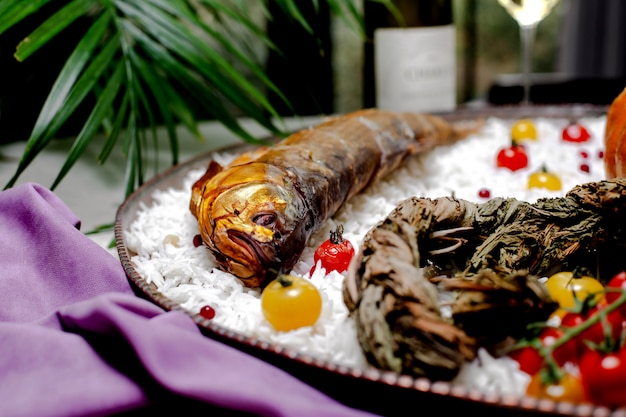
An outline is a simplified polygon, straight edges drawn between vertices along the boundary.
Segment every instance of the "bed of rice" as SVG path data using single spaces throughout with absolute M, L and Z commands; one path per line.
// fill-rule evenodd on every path
M 604 168 L 602 158 L 605 117 L 578 119 L 591 133 L 591 139 L 584 143 L 569 143 L 561 140 L 561 131 L 569 121 L 565 119 L 534 118 L 539 139 L 524 142 L 529 156 L 529 167 L 515 172 L 496 167 L 495 160 L 498 149 L 510 145 L 510 128 L 513 120 L 488 118 L 480 132 L 454 145 L 440 147 L 409 160 L 406 165 L 392 175 L 351 200 L 312 237 L 293 273 L 308 277 L 315 248 L 326 239 L 338 223 L 344 224 L 344 237 L 351 241 L 357 250 L 362 237 L 404 199 L 411 196 L 436 198 L 450 195 L 479 203 L 486 200 L 479 197 L 479 189 L 487 188 L 491 197 L 511 197 L 530 202 L 542 197 L 559 197 L 575 185 L 604 179 Z M 125 241 L 129 250 L 137 254 L 132 259 L 139 274 L 157 287 L 160 292 L 191 313 L 197 313 L 202 306 L 209 305 L 216 310 L 215 323 L 243 334 L 293 349 L 299 352 L 350 367 L 363 368 L 368 367 L 356 338 L 356 330 L 343 303 L 341 292 L 343 276 L 335 271 L 325 275 L 324 269 L 317 269 L 310 279 L 321 291 L 323 298 L 322 314 L 316 325 L 289 332 L 276 332 L 264 318 L 260 308 L 260 292 L 245 287 L 230 274 L 217 270 L 204 246 L 194 247 L 193 238 L 198 232 L 197 223 L 188 210 L 191 185 L 203 172 L 199 170 L 188 173 L 182 189 L 155 190 L 152 205 L 140 207 L 137 219 L 125 230 Z M 517 362 L 504 358 L 494 359 L 482 350 L 477 359 L 464 367 L 454 382 L 468 387 L 501 394 L 523 394 L 528 380 L 527 375 L 517 369 Z M 561 178 L 564 187 L 558 193 L 539 189 L 527 190 L 527 176 L 545 166 Z M 228 163 L 235 155 L 218 151 L 213 158 L 223 164 Z M 580 169 L 581 163 L 589 166 L 589 173 Z

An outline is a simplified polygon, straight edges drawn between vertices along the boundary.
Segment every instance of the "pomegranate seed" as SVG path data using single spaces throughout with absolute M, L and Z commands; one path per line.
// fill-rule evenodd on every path
M 202 239 L 200 234 L 196 234 L 193 239 L 193 243 L 194 247 L 198 247 L 202 245 L 203 244 Z
M 587 159 L 589 155 L 588 154 L 586 151 L 580 151 L 580 156 L 585 159 Z
M 580 166 L 580 170 L 584 172 L 588 173 L 590 172 L 590 168 L 588 164 L 581 164 Z
M 216 313 L 215 309 L 208 305 L 202 306 L 199 312 L 200 316 L 201 316 L 206 319 L 209 320 L 213 319 L 215 317 Z
M 479 190 L 478 195 L 481 198 L 490 198 L 490 196 L 491 194 L 489 189 L 483 188 Z
M 602 150 L 601 149 L 598 153 L 598 157 L 599 159 L 603 159 L 604 157 L 604 151 Z

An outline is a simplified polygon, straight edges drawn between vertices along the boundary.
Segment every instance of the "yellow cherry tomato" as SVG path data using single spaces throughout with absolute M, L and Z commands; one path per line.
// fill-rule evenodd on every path
M 537 134 L 535 126 L 531 119 L 519 119 L 512 125 L 511 132 L 511 136 L 513 141 L 533 140 L 537 140 Z
M 565 372 L 561 378 L 555 381 L 546 381 L 543 372 L 537 372 L 531 379 L 527 387 L 527 395 L 539 398 L 547 398 L 557 402 L 562 401 L 573 403 L 578 403 L 585 402 L 586 397 L 581 378 L 569 372 Z
M 314 325 L 321 313 L 322 305 L 322 299 L 319 290 L 308 280 L 298 276 L 281 274 L 278 278 L 269 283 L 263 291 L 261 295 L 261 305 L 263 314 L 269 323 L 278 331 L 287 331 L 296 329 L 301 327 Z
M 576 303 L 576 299 L 583 301 L 589 296 L 594 295 L 597 303 L 601 301 L 605 298 L 604 286 L 596 279 L 587 275 L 577 276 L 571 271 L 563 271 L 550 276 L 546 282 L 546 287 L 551 298 L 558 304 L 561 309 L 566 309 L 575 307 Z
M 547 171 L 545 167 L 540 171 L 532 173 L 529 177 L 527 185 L 528 189 L 537 188 L 542 188 L 553 191 L 558 191 L 562 189 L 562 184 L 560 178 L 556 175 Z

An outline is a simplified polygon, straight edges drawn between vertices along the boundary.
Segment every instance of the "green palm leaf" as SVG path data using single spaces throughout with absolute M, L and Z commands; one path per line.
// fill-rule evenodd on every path
M 26 145 L 24 153 L 15 174 L 10 180 L 5 188 L 13 186 L 19 176 L 52 139 L 58 130 L 75 110 L 93 86 L 97 73 L 104 71 L 108 59 L 115 51 L 115 43 L 111 42 L 103 49 L 108 53 L 99 55 L 103 58 L 94 60 L 90 66 L 91 70 L 82 75 L 82 82 L 75 84 L 88 61 L 93 58 L 93 52 L 107 30 L 110 19 L 108 14 L 103 14 L 93 25 L 79 43 L 62 70 L 45 102 Z
M 0 15 L 3 19 L 0 19 L 0 34 L 21 22 L 23 19 L 36 12 L 47 3 L 51 0 L 28 1 L 20 0 L 3 0 L 0 4 Z
M 124 81 L 123 76 L 124 66 L 124 62 L 119 62 L 112 75 L 108 77 L 106 88 L 102 92 L 98 98 L 97 103 L 74 142 L 68 154 L 67 159 L 53 183 L 51 188 L 55 188 L 70 169 L 83 152 L 91 139 L 96 133 L 106 115 Z
M 78 19 L 86 14 L 94 4 L 91 0 L 77 0 L 71 2 L 61 9 L 48 19 L 25 39 L 19 44 L 16 56 L 19 60 L 23 60 L 27 58 L 48 42 L 51 39 Z
M 178 141 L 177 128 L 180 124 L 199 139 L 198 116 L 208 114 L 245 141 L 253 143 L 263 143 L 240 125 L 238 118 L 244 114 L 277 136 L 286 134 L 277 124 L 281 119 L 268 100 L 266 91 L 272 91 L 286 102 L 288 101 L 265 74 L 262 63 L 255 61 L 251 48 L 230 37 L 229 25 L 233 24 L 262 42 L 269 48 L 275 48 L 262 27 L 246 17 L 246 2 L 233 0 L 71 0 L 66 2 L 18 45 L 15 54 L 16 59 L 25 60 L 47 45 L 50 40 L 77 21 L 89 23 L 86 32 L 78 38 L 76 46 L 58 76 L 38 116 L 16 171 L 4 188 L 11 187 L 42 150 L 49 144 L 78 108 L 87 109 L 87 115 L 51 188 L 58 186 L 97 135 L 104 134 L 105 140 L 98 154 L 98 162 L 103 163 L 120 147 L 119 154 L 126 158 L 126 194 L 131 193 L 145 178 L 148 158 L 157 153 L 157 126 L 164 126 L 174 165 L 178 161 Z M 40 10 L 50 0 L 0 0 L 0 35 Z M 362 32 L 357 0 L 326 0 L 333 13 L 340 14 Z M 265 0 L 275 2 L 314 36 L 295 0 Z M 239 70 L 244 67 L 251 75 L 246 77 Z M 203 17 L 207 14 L 213 18 L 209 24 Z M 317 9 L 319 0 L 311 0 Z
M 116 145 L 126 119 L 129 100 L 128 92 L 125 92 L 112 126 L 107 135 L 107 138 L 97 158 L 99 163 L 103 164 L 106 161 Z

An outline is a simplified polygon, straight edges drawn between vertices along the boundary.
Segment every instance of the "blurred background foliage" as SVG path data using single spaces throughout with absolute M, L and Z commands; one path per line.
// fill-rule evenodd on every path
M 173 39 L 166 42 L 167 51 L 181 66 L 181 71 L 171 71 L 148 47 L 138 48 L 140 34 L 133 32 L 121 32 L 136 61 L 126 61 L 119 92 L 113 94 L 92 131 L 73 146 L 65 169 L 54 182 L 52 188 L 62 180 L 89 142 L 89 134 L 102 133 L 121 137 L 107 142 L 96 163 L 103 163 L 110 154 L 128 159 L 127 194 L 143 182 L 153 140 L 142 128 L 167 125 L 172 163 L 177 163 L 177 139 L 174 126 L 181 124 L 198 136 L 197 123 L 206 119 L 222 122 L 245 140 L 255 142 L 237 123 L 237 117 L 253 117 L 273 135 L 286 135 L 278 119 L 283 116 L 343 113 L 361 108 L 362 37 L 359 16 L 361 2 L 382 0 L 179 0 L 0 0 L 0 143 L 28 140 L 27 150 L 13 182 L 50 140 L 74 140 L 83 130 L 97 102 L 105 96 L 107 81 L 115 72 L 113 64 L 128 56 L 128 50 L 118 51 L 84 99 L 55 129 L 40 126 L 43 112 L 50 122 L 64 100 L 46 108 L 46 99 L 71 54 L 98 17 L 109 11 L 114 17 L 103 33 L 99 48 L 126 24 L 144 31 L 158 44 L 169 36 L 160 30 L 164 27 L 179 35 L 188 29 L 198 38 L 191 39 L 191 50 L 197 46 L 198 61 L 177 51 Z M 452 0 L 458 35 L 458 104 L 484 99 L 491 84 L 501 75 L 519 72 L 519 34 L 517 25 L 494 0 Z M 538 27 L 534 65 L 535 72 L 555 72 L 559 43 L 559 31 L 563 10 L 561 3 Z M 85 13 L 68 18 L 66 26 L 56 21 L 58 32 L 35 50 L 22 41 L 46 21 L 51 28 L 50 19 L 61 10 L 72 7 Z M 159 107 L 157 89 L 168 86 L 183 99 L 169 101 L 169 110 L 175 109 L 173 117 Z M 127 88 L 136 90 L 134 117 L 117 119 L 115 114 L 129 108 L 123 98 Z M 158 78 L 149 82 L 133 79 L 132 70 L 139 76 L 138 67 L 128 63 L 145 62 Z M 215 65 L 213 51 L 223 60 L 216 69 L 224 76 L 207 81 L 207 65 Z

